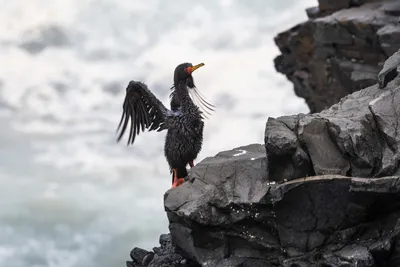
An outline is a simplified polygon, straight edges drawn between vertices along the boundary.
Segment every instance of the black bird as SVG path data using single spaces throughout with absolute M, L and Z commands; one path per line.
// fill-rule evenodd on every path
M 171 110 L 167 109 L 148 88 L 146 84 L 138 81 L 130 81 L 126 89 L 126 94 L 123 106 L 123 112 L 116 132 L 120 131 L 117 142 L 119 142 L 127 129 L 129 120 L 131 121 L 130 126 L 129 137 L 127 145 L 133 145 L 136 135 L 145 130 L 152 131 L 158 131 L 167 130 L 164 149 L 164 153 L 170 167 L 173 179 L 172 184 L 172 189 L 182 184 L 187 174 L 186 167 L 188 163 L 192 169 L 194 162 L 202 147 L 204 123 L 204 113 L 198 108 L 213 110 L 212 105 L 208 103 L 202 98 L 194 84 L 192 73 L 196 70 L 204 65 L 204 62 L 194 66 L 190 63 L 182 63 L 176 67 L 174 74 L 174 84 L 171 89 L 170 100 Z M 197 100 L 198 106 L 192 101 Z

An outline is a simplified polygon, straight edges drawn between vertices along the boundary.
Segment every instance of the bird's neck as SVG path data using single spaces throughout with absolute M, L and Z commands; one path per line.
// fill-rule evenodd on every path
M 186 84 L 187 83 L 179 83 L 174 85 L 175 87 L 175 98 L 176 96 L 179 100 L 180 106 L 183 112 L 194 108 L 195 107 L 196 107 L 191 98 L 189 94 L 189 89 Z

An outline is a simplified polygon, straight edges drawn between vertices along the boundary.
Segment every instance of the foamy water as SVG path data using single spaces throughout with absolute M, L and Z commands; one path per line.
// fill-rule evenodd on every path
M 289 82 L 274 70 L 273 59 L 279 52 L 273 42 L 273 35 L 306 19 L 304 8 L 317 4 L 312 0 L 294 1 L 226 1 L 171 1 L 151 0 L 143 1 L 35 0 L 25 1 L 3 0 L 0 15 L 4 23 L 0 24 L 0 120 L 3 126 L 0 136 L 0 267 L 93 267 L 124 266 L 132 246 L 139 246 L 150 249 L 157 244 L 159 234 L 167 231 L 167 221 L 163 206 L 163 193 L 171 187 L 171 178 L 163 154 L 164 133 L 141 133 L 132 148 L 115 142 L 115 130 L 120 118 L 126 84 L 132 79 L 144 81 L 163 102 L 167 103 L 174 68 L 181 62 L 206 63 L 194 75 L 196 84 L 208 101 L 217 106 L 217 110 L 206 122 L 204 147 L 196 162 L 219 151 L 252 143 L 262 143 L 266 118 L 309 111 L 302 99 L 296 97 Z

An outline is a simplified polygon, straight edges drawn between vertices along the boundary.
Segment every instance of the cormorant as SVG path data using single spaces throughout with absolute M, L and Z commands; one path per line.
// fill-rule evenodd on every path
M 202 147 L 204 123 L 203 112 L 198 108 L 213 110 L 212 105 L 208 103 L 202 98 L 194 84 L 192 73 L 196 70 L 204 65 L 204 62 L 194 66 L 190 63 L 182 63 L 176 67 L 174 74 L 174 84 L 171 88 L 170 100 L 171 110 L 167 109 L 148 88 L 146 84 L 138 81 L 130 81 L 126 89 L 126 94 L 123 106 L 123 111 L 117 131 L 121 130 L 116 142 L 119 142 L 127 129 L 129 120 L 131 121 L 129 133 L 129 137 L 127 145 L 133 145 L 136 135 L 146 129 L 150 131 L 156 130 L 157 131 L 167 130 L 164 148 L 164 154 L 170 167 L 172 175 L 172 189 L 182 184 L 187 174 L 186 167 L 188 163 L 192 169 L 194 162 Z M 198 106 L 192 101 L 197 99 Z

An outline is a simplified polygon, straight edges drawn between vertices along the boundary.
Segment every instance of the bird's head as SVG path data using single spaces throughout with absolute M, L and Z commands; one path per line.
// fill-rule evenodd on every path
M 189 88 L 193 88 L 195 87 L 193 78 L 192 73 L 199 68 L 205 65 L 203 64 L 205 63 L 201 63 L 194 66 L 190 63 L 182 63 L 175 68 L 174 77 L 174 84 L 185 83 Z
M 197 89 L 194 83 L 194 79 L 193 78 L 192 73 L 199 68 L 205 65 L 203 62 L 194 66 L 190 63 L 182 63 L 175 68 L 174 75 L 174 84 L 171 88 L 172 91 L 170 96 L 171 100 L 171 109 L 176 110 L 179 108 L 180 104 L 179 100 L 174 97 L 176 94 L 175 90 L 177 85 L 181 84 L 185 84 L 190 89 L 189 93 L 194 101 L 198 106 L 204 113 L 210 114 L 210 111 L 214 111 L 214 106 L 206 101 L 201 95 Z M 204 117 L 207 116 L 203 113 Z

